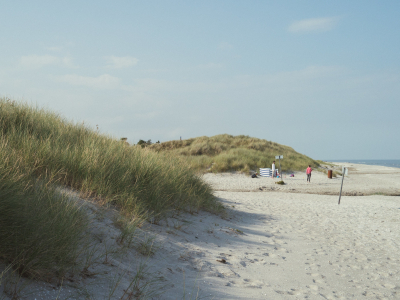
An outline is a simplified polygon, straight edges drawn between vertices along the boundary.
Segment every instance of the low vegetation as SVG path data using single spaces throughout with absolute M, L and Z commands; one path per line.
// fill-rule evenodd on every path
M 200 208 L 212 209 L 217 203 L 213 196 L 210 186 L 201 180 L 197 174 L 180 160 L 171 155 L 165 154 L 160 155 L 139 147 L 130 147 L 126 143 L 108 137 L 88 128 L 82 124 L 73 124 L 52 113 L 2 99 L 0 103 L 0 138 L 5 147 L 15 154 L 24 166 L 37 176 L 51 176 L 61 184 L 68 186 L 80 191 L 82 195 L 95 197 L 102 203 L 110 203 L 116 205 L 125 213 L 131 213 L 148 212 L 155 216 L 178 209 L 196 210 Z
M 201 137 L 184 140 L 177 140 L 165 142 L 158 144 L 151 144 L 147 148 L 160 153 L 170 153 L 184 158 L 193 169 L 209 172 L 220 172 L 235 171 L 246 172 L 260 168 L 270 167 L 272 162 L 278 154 L 285 156 L 281 163 L 283 171 L 290 171 L 305 170 L 309 164 L 316 168 L 321 163 L 297 152 L 290 147 L 278 144 L 274 142 L 242 135 L 234 136 L 225 134 L 208 137 Z M 276 160 L 276 165 L 279 165 L 278 160 Z
M 0 143 L 0 260 L 10 263 L 19 275 L 40 278 L 50 278 L 55 274 L 62 276 L 72 267 L 71 263 L 76 261 L 79 249 L 78 245 L 87 226 L 87 218 L 77 205 L 55 190 L 51 180 L 34 176 L 36 170 L 26 166 L 16 152 L 9 148 L 3 139 Z
M 118 208 L 127 219 L 132 220 L 143 218 L 155 221 L 174 211 L 185 210 L 191 212 L 199 209 L 218 210 L 222 207 L 212 193 L 211 187 L 207 184 L 183 161 L 168 153 L 156 153 L 148 149 L 129 145 L 125 142 L 102 135 L 82 124 L 74 124 L 53 113 L 21 104 L 3 97 L 0 101 L 0 259 L 12 264 L 22 276 L 46 277 L 47 272 L 59 277 L 75 264 L 77 256 L 81 250 L 79 245 L 87 226 L 86 215 L 78 204 L 61 195 L 59 191 L 64 185 L 79 191 L 81 196 L 91 198 L 101 205 L 111 205 Z M 131 235 L 127 233 L 120 238 L 129 241 Z

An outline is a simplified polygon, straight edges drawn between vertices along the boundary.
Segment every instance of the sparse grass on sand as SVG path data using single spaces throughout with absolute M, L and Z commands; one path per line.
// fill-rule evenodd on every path
M 293 148 L 265 140 L 242 135 L 234 136 L 225 134 L 209 137 L 206 136 L 184 140 L 175 140 L 153 145 L 146 147 L 159 153 L 171 153 L 185 158 L 193 169 L 211 172 L 220 172 L 235 171 L 246 172 L 260 168 L 270 167 L 272 163 L 275 159 L 278 166 L 278 162 L 274 157 L 283 154 L 284 158 L 281 162 L 283 171 L 292 171 L 305 170 L 309 164 L 317 168 L 321 163 L 295 151 Z
M 21 275 L 31 275 L 36 278 L 43 277 L 48 273 L 61 277 L 64 272 L 73 266 L 79 253 L 79 243 L 87 227 L 86 213 L 76 203 L 62 196 L 56 191 L 56 186 L 68 186 L 80 192 L 81 196 L 94 198 L 100 204 L 111 204 L 116 207 L 129 219 L 144 218 L 156 221 L 174 211 L 185 210 L 191 212 L 201 209 L 216 211 L 221 210 L 221 205 L 213 195 L 211 187 L 206 183 L 183 161 L 168 154 L 158 154 L 153 151 L 139 147 L 131 147 L 125 143 L 101 134 L 81 124 L 74 124 L 53 113 L 13 101 L 2 97 L 0 103 L 0 259 L 12 263 Z

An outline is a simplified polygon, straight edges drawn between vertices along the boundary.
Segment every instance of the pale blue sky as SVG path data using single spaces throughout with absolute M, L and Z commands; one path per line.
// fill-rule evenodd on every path
M 130 143 L 137 143 L 138 139 L 168 140 L 226 133 L 234 135 L 243 134 L 265 139 L 291 146 L 297 151 L 317 159 L 400 159 L 399 117 L 400 109 L 400 1 L 168 1 L 0 1 L 0 95 L 56 111 L 69 120 L 84 122 L 93 128 L 98 124 L 101 131 L 116 138 L 127 137 Z

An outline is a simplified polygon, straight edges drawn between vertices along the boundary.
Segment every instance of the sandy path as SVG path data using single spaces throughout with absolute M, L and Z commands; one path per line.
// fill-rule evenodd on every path
M 192 225 L 197 228 L 187 232 L 185 236 L 190 242 L 182 244 L 181 253 L 186 253 L 186 257 L 178 267 L 184 270 L 187 281 L 200 287 L 200 296 L 210 296 L 215 299 L 357 299 L 361 298 L 384 299 L 395 299 L 400 297 L 399 272 L 400 268 L 399 225 L 400 197 L 371 196 L 363 197 L 344 197 L 341 205 L 337 206 L 337 197 L 310 195 L 266 193 L 244 193 L 218 192 L 218 196 L 225 199 L 225 203 L 235 206 L 234 219 L 220 222 L 217 230 L 212 234 L 200 231 L 202 222 L 196 221 Z M 180 289 L 164 294 L 165 299 L 176 299 Z M 197 234 L 200 241 L 192 240 L 191 236 Z M 225 259 L 227 264 L 220 263 L 216 259 Z M 240 230 L 244 234 L 235 234 L 236 229 Z M 207 221 L 207 217 L 202 215 L 202 221 Z M 181 272 L 177 272 L 176 277 L 180 278 Z M 179 279 L 175 284 L 179 286 Z
M 206 174 L 205 177 L 217 190 L 216 194 L 232 209 L 231 213 L 232 219 L 218 221 L 219 229 L 210 236 L 200 230 L 206 228 L 192 217 L 194 224 L 186 239 L 190 241 L 184 248 L 192 255 L 188 261 L 195 264 L 194 269 L 201 270 L 196 276 L 203 296 L 207 295 L 217 299 L 333 299 L 337 298 L 348 299 L 368 298 L 377 299 L 393 299 L 400 298 L 400 260 L 399 231 L 400 197 L 378 195 L 358 197 L 342 197 L 341 206 L 337 204 L 341 178 L 329 179 L 322 173 L 313 173 L 312 184 L 307 184 L 298 172 L 294 178 L 284 178 L 287 185 L 280 187 L 274 186 L 274 180 L 267 178 L 252 179 L 247 176 L 235 174 Z M 380 193 L 389 194 L 398 191 L 400 170 L 374 166 L 346 165 L 351 168 L 350 176 L 346 177 L 344 183 L 344 193 L 357 194 Z M 202 239 L 206 244 L 189 239 L 191 234 L 200 234 Z M 212 224 L 215 220 L 212 215 L 205 223 Z M 216 259 L 226 259 L 226 264 L 218 263 Z M 329 191 L 337 196 L 321 195 Z M 169 299 L 176 299 L 173 294 Z M 312 194 L 300 193 L 304 191 Z M 297 190 L 294 194 L 292 188 Z
M 322 296 L 326 298 L 341 297 L 345 299 L 356 298 L 363 295 L 383 297 L 396 295 L 396 285 L 399 281 L 399 273 L 398 218 L 400 205 L 398 199 L 390 201 L 381 197 L 374 197 L 367 199 L 343 199 L 343 203 L 339 208 L 336 202 L 337 197 L 307 195 L 307 199 L 298 195 L 280 195 L 269 200 L 257 194 L 246 196 L 251 203 L 242 204 L 241 211 L 263 211 L 256 220 L 252 218 L 246 222 L 241 222 L 248 246 L 243 248 L 238 256 L 246 262 L 246 269 L 237 264 L 233 268 L 242 269 L 241 275 L 259 283 L 260 291 L 252 293 L 252 298 L 263 299 L 263 294 L 273 298 L 290 298 L 289 295 L 296 295 L 300 298 Z M 241 299 L 245 299 L 249 292 L 243 291 Z M 233 194 L 220 195 L 232 199 Z M 243 284 L 241 278 L 237 278 L 239 286 Z M 244 255 L 247 251 L 252 257 Z M 241 293 L 233 291 L 234 296 Z M 276 292 L 282 296 L 277 297 Z

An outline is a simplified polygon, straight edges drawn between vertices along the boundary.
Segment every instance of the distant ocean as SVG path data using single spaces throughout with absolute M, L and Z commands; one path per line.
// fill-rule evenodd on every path
M 358 164 L 372 165 L 376 165 L 389 167 L 393 167 L 400 168 L 400 160 L 327 160 L 325 161 L 332 162 L 346 162 Z

